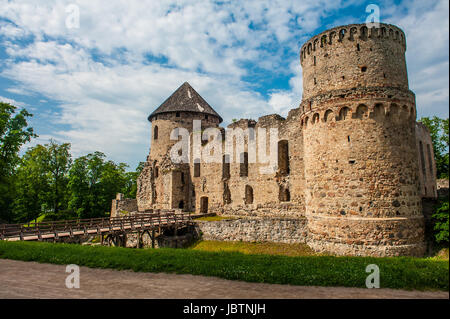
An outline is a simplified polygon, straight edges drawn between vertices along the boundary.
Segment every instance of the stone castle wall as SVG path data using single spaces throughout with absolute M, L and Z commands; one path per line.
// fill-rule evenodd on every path
M 213 221 L 203 222 L 197 221 L 197 226 L 202 234 L 202 239 L 207 240 L 230 241 L 261 242 L 296 243 L 305 243 L 307 236 L 306 218 L 245 218 L 247 219 Z
M 327 251 L 339 254 L 368 255 L 421 255 L 424 251 L 424 224 L 422 208 L 422 197 L 436 197 L 435 164 L 427 148 L 432 148 L 429 132 L 420 124 L 416 124 L 415 94 L 409 90 L 405 58 L 406 40 L 403 31 L 392 25 L 381 24 L 379 28 L 367 29 L 366 25 L 349 25 L 328 30 L 310 39 L 300 50 L 300 59 L 303 70 L 303 98 L 298 108 L 292 109 L 286 118 L 274 114 L 261 117 L 257 120 L 242 119 L 228 125 L 228 129 L 254 129 L 254 136 L 244 136 L 244 149 L 238 149 L 235 141 L 232 149 L 234 156 L 247 158 L 248 164 L 237 162 L 233 159 L 216 163 L 201 162 L 196 165 L 193 148 L 189 164 L 174 164 L 170 159 L 170 150 L 177 141 L 169 139 L 173 128 L 184 128 L 189 132 L 191 141 L 210 127 L 219 128 L 220 119 L 216 116 L 189 112 L 170 112 L 156 115 L 152 120 L 152 146 L 144 169 L 138 180 L 137 206 L 139 210 L 177 208 L 198 213 L 212 212 L 222 215 L 245 217 L 252 221 L 239 220 L 243 227 L 233 226 L 235 222 L 211 224 L 209 231 L 222 238 L 270 238 L 278 242 L 280 236 L 302 236 L 284 232 L 279 218 L 299 220 L 298 230 L 302 235 L 306 223 L 308 244 L 317 251 Z M 278 129 L 277 151 L 278 165 L 273 172 L 266 173 L 267 163 L 261 163 L 258 155 L 253 163 L 250 145 L 259 138 L 263 128 L 267 128 L 265 152 L 269 154 L 269 129 Z M 202 143 L 204 155 L 213 152 L 214 135 Z M 193 119 L 202 121 L 202 132 L 193 132 Z M 218 143 L 224 151 L 226 142 L 222 134 Z M 272 231 L 268 225 L 278 218 L 278 225 Z M 248 235 L 251 229 L 258 229 L 258 235 Z M 233 228 L 247 234 L 233 234 Z M 256 155 L 261 150 L 256 142 Z M 425 154 L 420 153 L 422 143 Z
M 430 133 L 426 126 L 419 122 L 415 123 L 416 144 L 418 156 L 418 165 L 419 181 L 420 193 L 422 197 L 429 198 L 436 198 L 438 194 L 437 195 L 436 178 L 436 163 L 435 163 L 433 147 L 431 138 Z

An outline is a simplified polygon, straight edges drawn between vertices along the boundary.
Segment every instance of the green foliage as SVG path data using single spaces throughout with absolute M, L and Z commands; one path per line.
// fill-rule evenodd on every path
M 449 241 L 449 198 L 444 198 L 446 199 L 441 199 L 436 207 L 436 212 L 432 216 L 435 222 L 434 229 L 436 231 L 435 236 L 436 242 L 446 244 L 448 247 Z
M 138 165 L 138 166 L 134 172 L 126 172 L 125 175 L 125 185 L 122 191 L 122 194 L 123 192 L 125 198 L 136 198 L 137 188 L 137 179 L 141 173 L 145 163 L 141 161 Z
M 71 168 L 69 174 L 69 187 L 70 193 L 69 208 L 73 209 L 77 214 L 79 218 L 90 218 L 103 217 L 111 210 L 111 200 L 115 198 L 115 195 L 120 192 L 125 188 L 127 181 L 125 169 L 127 167 L 125 163 L 115 164 L 114 162 L 105 160 L 106 156 L 100 152 L 95 152 L 76 159 Z
M 422 123 L 429 129 L 433 145 L 433 149 L 436 163 L 437 171 L 437 178 L 449 178 L 448 171 L 449 173 L 449 119 L 442 119 L 435 116 L 433 118 L 425 117 L 420 119 L 421 124 Z
M 33 128 L 28 127 L 27 118 L 33 116 L 24 109 L 17 112 L 17 108 L 7 103 L 0 102 L 0 220 L 11 221 L 13 213 L 12 208 L 12 203 L 15 196 L 14 177 L 16 167 L 20 161 L 19 152 L 20 148 L 33 137 L 38 136 L 33 133 Z
M 27 150 L 19 164 L 15 178 L 15 186 L 16 192 L 14 200 L 14 220 L 18 222 L 26 222 L 36 218 L 44 213 L 52 213 L 51 216 L 56 216 L 61 209 L 67 209 L 67 195 L 68 171 L 71 163 L 70 144 L 58 144 L 51 140 L 49 144 L 42 145 L 38 145 Z
M 211 252 L 188 249 L 133 249 L 117 247 L 87 246 L 38 242 L 12 242 L 0 241 L 0 258 L 67 265 L 72 264 L 96 268 L 125 269 L 142 272 L 159 272 L 214 276 L 226 279 L 265 283 L 299 285 L 360 287 L 364 289 L 367 274 L 365 270 L 368 264 L 376 264 L 380 269 L 380 283 L 382 288 L 409 289 L 425 290 L 430 289 L 449 290 L 449 260 L 439 260 L 428 258 L 396 257 L 384 258 L 364 257 L 305 256 L 297 257 L 264 255 L 266 254 L 244 254 L 237 252 Z

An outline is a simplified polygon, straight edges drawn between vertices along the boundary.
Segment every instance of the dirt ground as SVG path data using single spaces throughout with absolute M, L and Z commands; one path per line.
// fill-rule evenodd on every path
M 285 299 L 322 298 L 385 298 L 389 299 L 406 298 L 449 298 L 449 292 L 432 292 L 410 291 L 387 289 L 369 289 L 355 288 L 298 286 L 252 283 L 233 281 L 212 277 L 158 273 L 137 273 L 129 271 L 121 271 L 80 267 L 80 288 L 67 288 L 65 282 L 69 273 L 65 272 L 67 266 L 0 259 L 0 299 L 15 298 L 85 298 L 93 299 L 112 298 L 136 299 L 147 298 L 157 299 L 164 298 L 187 299 L 191 298 L 198 299 L 254 299 L 277 298 Z

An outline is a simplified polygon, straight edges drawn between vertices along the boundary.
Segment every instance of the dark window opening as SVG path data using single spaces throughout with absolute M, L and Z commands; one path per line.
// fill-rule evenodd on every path
M 360 51 L 360 44 L 357 44 L 357 51 Z
M 178 208 L 183 209 L 184 207 L 184 202 L 185 201 L 181 200 L 178 205 Z
M 240 154 L 240 176 L 242 177 L 244 177 L 248 176 L 248 153 L 246 152 Z
M 368 67 L 365 66 L 361 67 L 361 71 L 364 72 L 368 71 L 367 70 L 367 68 Z
M 185 176 L 184 172 L 181 172 L 180 176 L 181 184 L 184 185 L 185 183 Z
M 314 56 L 314 66 L 316 66 L 316 56 Z
M 422 169 L 422 171 L 424 179 L 426 178 L 426 170 L 425 159 L 424 154 L 423 145 L 422 141 L 419 142 L 420 154 L 420 158 Z
M 350 136 L 348 136 L 348 142 L 350 142 Z
M 158 139 L 158 126 L 155 126 L 154 128 L 154 132 L 153 136 L 154 140 Z
M 223 165 L 222 177 L 225 179 L 230 178 L 230 164 L 229 155 L 224 155 L 223 157 L 223 161 L 222 165 Z
M 287 140 L 283 140 L 278 142 L 278 161 L 279 173 L 282 175 L 288 175 L 290 171 L 289 162 L 289 149 L 288 142 Z
M 290 194 L 289 189 L 282 186 L 280 186 L 279 189 L 279 201 L 282 202 L 289 202 L 290 200 Z
M 180 117 L 180 112 L 176 112 L 176 117 Z
M 155 167 L 155 173 L 154 174 L 156 179 L 159 175 L 159 168 L 157 167 Z
M 355 164 L 356 161 L 354 160 L 349 160 L 349 164 Z
M 197 158 L 195 161 L 194 159 L 194 177 L 200 177 L 200 162 Z
M 431 176 L 433 176 L 433 167 L 432 162 L 431 149 L 430 144 L 427 144 L 427 151 L 429 167 L 429 171 Z
M 251 186 L 247 185 L 246 184 L 245 191 L 245 204 L 252 204 L 253 202 L 253 190 Z

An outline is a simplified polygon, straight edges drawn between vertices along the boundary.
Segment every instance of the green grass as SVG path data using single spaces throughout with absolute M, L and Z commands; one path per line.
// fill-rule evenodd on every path
M 257 254 L 253 255 L 236 252 L 213 252 L 190 249 L 133 249 L 116 247 L 86 246 L 72 244 L 57 244 L 41 242 L 12 242 L 0 241 L 0 258 L 59 264 L 73 264 L 96 268 L 127 269 L 143 272 L 159 272 L 214 276 L 226 279 L 281 284 L 327 286 L 365 287 L 365 281 L 367 274 L 365 270 L 367 265 L 374 264 L 378 265 L 380 269 L 380 284 L 382 288 L 392 288 L 430 290 L 449 290 L 449 262 L 433 259 L 403 257 L 393 258 L 315 256 L 292 257 Z
M 274 255 L 297 256 L 316 256 L 320 255 L 304 244 L 289 244 L 283 243 L 261 242 L 222 241 L 198 241 L 191 246 L 190 249 L 197 250 L 214 252 L 218 252 L 222 251 L 227 252 L 239 252 L 245 254 L 261 254 Z

